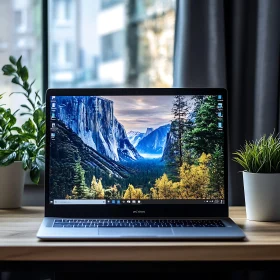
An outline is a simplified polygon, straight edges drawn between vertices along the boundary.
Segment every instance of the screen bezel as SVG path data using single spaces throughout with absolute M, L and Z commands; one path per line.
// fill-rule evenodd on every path
M 226 89 L 220 88 L 113 88 L 100 88 L 82 89 L 48 89 L 46 93 L 46 155 L 45 178 L 45 216 L 48 217 L 134 217 L 222 217 L 228 217 L 228 147 L 227 143 L 228 135 L 228 110 L 227 93 Z M 223 95 L 223 106 L 224 152 L 224 168 L 225 204 L 163 204 L 113 205 L 109 204 L 103 205 L 54 205 L 49 203 L 49 193 L 50 135 L 50 96 L 110 96 L 115 95 L 119 96 L 142 95 L 180 95 Z

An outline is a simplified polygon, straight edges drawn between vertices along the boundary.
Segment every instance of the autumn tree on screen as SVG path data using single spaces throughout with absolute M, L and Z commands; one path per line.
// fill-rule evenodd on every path
M 207 154 L 203 153 L 198 160 L 198 165 L 189 165 L 185 162 L 180 168 L 180 187 L 185 188 L 185 198 L 190 199 L 202 199 L 207 197 L 207 188 L 209 184 L 210 180 L 208 164 L 211 158 L 211 154 L 205 155 Z
M 124 191 L 124 195 L 123 198 L 126 199 L 130 200 L 133 199 L 147 199 L 148 197 L 148 195 L 145 195 L 142 190 L 143 189 L 137 188 L 133 188 L 135 187 L 131 184 L 129 184 L 129 185 L 125 192 Z
M 93 176 L 91 184 L 90 191 L 92 194 L 94 199 L 103 199 L 104 197 L 104 191 L 101 180 L 101 177 L 98 181 L 95 176 Z
M 107 199 L 121 199 L 122 197 L 121 190 L 121 186 L 117 185 L 114 185 L 104 190 L 104 197 Z
M 152 198 L 157 199 L 170 199 L 174 198 L 174 193 L 172 188 L 173 184 L 172 181 L 169 180 L 167 175 L 165 174 L 163 174 L 163 176 L 156 180 L 155 185 L 152 189 L 151 187 L 151 192 Z

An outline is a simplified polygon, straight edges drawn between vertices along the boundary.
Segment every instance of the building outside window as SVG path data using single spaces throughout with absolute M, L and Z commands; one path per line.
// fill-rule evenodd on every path
M 0 69 L 4 66 L 2 65 L 9 63 L 9 56 L 12 55 L 18 58 L 22 55 L 22 63 L 28 67 L 29 71 L 29 75 L 31 79 L 37 79 L 34 85 L 34 89 L 40 90 L 42 87 L 42 18 L 42 0 L 0 0 L 0 65 Z M 9 96 L 10 93 L 16 91 L 20 91 L 19 87 L 11 83 L 11 77 L 3 76 L 1 70 L 0 77 L 0 93 L 5 93 L 3 103 L 10 107 L 12 111 L 16 110 L 25 102 L 25 98 L 17 94 Z
M 71 63 L 72 68 L 65 69 L 65 65 L 59 65 L 55 62 L 53 50 L 49 48 L 49 87 L 172 87 L 173 77 L 173 49 L 175 22 L 175 0 L 72 0 L 50 0 L 49 11 L 49 46 L 56 40 L 62 43 L 71 42 L 71 51 L 67 50 L 67 59 L 70 52 L 72 57 Z M 60 6 L 73 12 L 67 25 L 61 25 L 55 20 L 56 16 L 52 7 L 58 1 L 66 1 L 69 6 Z M 60 12 L 66 15 L 66 11 Z
M 49 72 L 43 75 L 48 75 L 49 87 L 172 87 L 172 67 L 175 20 L 175 0 L 52 0 L 48 0 L 48 64 Z M 10 61 L 8 56 L 23 57 L 23 64 L 28 65 L 30 79 L 36 79 L 34 89 L 42 89 L 42 0 L 0 0 L 0 57 L 1 67 Z M 14 112 L 25 101 L 19 94 L 11 97 L 7 94 L 4 101 Z M 10 82 L 11 78 L 0 75 L 1 92 L 10 93 L 19 89 Z

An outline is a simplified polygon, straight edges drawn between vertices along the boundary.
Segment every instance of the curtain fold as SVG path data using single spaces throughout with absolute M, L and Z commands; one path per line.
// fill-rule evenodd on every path
M 241 170 L 238 165 L 232 162 L 232 153 L 242 146 L 245 140 L 253 140 L 265 134 L 269 134 L 274 131 L 279 133 L 279 93 L 280 37 L 280 0 L 177 0 L 176 22 L 174 56 L 174 87 L 223 87 L 227 89 L 229 94 L 229 196 L 231 205 L 244 205 L 244 197 L 242 175 L 237 172 Z

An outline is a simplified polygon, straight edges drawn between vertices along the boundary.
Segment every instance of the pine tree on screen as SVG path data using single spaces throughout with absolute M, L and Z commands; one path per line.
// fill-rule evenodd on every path
M 170 133 L 173 137 L 173 142 L 169 151 L 169 157 L 168 155 L 167 165 L 169 172 L 168 172 L 171 179 L 175 179 L 178 175 L 178 171 L 180 167 L 183 163 L 183 136 L 187 128 L 187 116 L 189 112 L 189 107 L 185 96 L 178 95 L 174 97 L 172 110 L 173 120 L 171 124 Z

